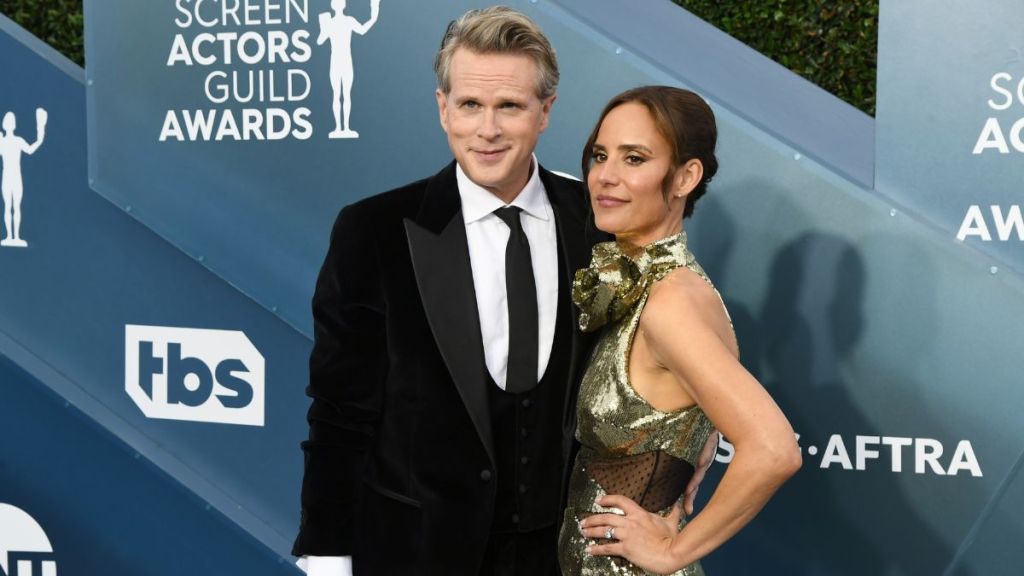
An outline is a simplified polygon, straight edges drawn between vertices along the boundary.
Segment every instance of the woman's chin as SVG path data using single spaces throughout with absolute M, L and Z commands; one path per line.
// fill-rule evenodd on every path
M 620 234 L 624 229 L 619 219 L 600 214 L 599 212 L 595 212 L 595 224 L 597 228 L 603 232 L 610 234 Z

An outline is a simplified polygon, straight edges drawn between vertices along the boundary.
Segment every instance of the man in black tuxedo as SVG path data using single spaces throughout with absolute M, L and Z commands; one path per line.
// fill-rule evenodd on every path
M 574 270 L 587 266 L 593 242 L 605 239 L 592 225 L 582 184 L 546 171 L 532 155 L 539 135 L 546 129 L 559 77 L 554 51 L 535 23 L 513 9 L 497 7 L 469 12 L 450 25 L 435 62 L 439 115 L 455 160 L 433 176 L 350 205 L 339 213 L 313 299 L 315 343 L 310 362 L 310 436 L 306 442 L 301 527 L 293 552 L 310 558 L 310 575 L 353 573 L 360 576 L 508 574 L 538 576 L 558 574 L 556 546 L 566 479 L 572 456 L 576 389 L 589 347 L 587 337 L 575 329 L 577 312 L 569 299 Z

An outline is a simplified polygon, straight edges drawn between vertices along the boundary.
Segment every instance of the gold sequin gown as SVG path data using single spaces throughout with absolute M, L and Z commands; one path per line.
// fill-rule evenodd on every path
M 686 234 L 682 232 L 625 255 L 614 241 L 595 245 L 591 267 L 577 272 L 572 296 L 581 310 L 580 327 L 584 332 L 604 327 L 582 381 L 578 399 L 576 439 L 582 444 L 570 480 L 568 498 L 557 549 L 563 576 L 647 575 L 652 574 L 619 557 L 587 555 L 584 548 L 598 541 L 583 537 L 577 523 L 590 514 L 622 511 L 595 505 L 596 499 L 605 494 L 625 494 L 649 511 L 666 515 L 681 498 L 701 451 L 714 427 L 698 406 L 665 413 L 650 406 L 632 387 L 628 378 L 628 361 L 634 335 L 652 285 L 676 269 L 684 266 L 711 283 L 686 246 Z M 672 573 L 676 576 L 704 575 L 699 562 Z

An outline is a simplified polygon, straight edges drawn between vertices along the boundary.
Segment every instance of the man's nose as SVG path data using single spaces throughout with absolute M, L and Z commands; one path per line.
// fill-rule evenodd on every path
M 497 111 L 492 109 L 484 111 L 478 131 L 479 136 L 488 140 L 493 140 L 501 136 L 501 126 Z

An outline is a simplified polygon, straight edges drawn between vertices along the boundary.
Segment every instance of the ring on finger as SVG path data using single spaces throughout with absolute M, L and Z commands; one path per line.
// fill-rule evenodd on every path
M 604 537 L 609 540 L 614 539 L 614 527 L 608 527 L 605 531 Z

